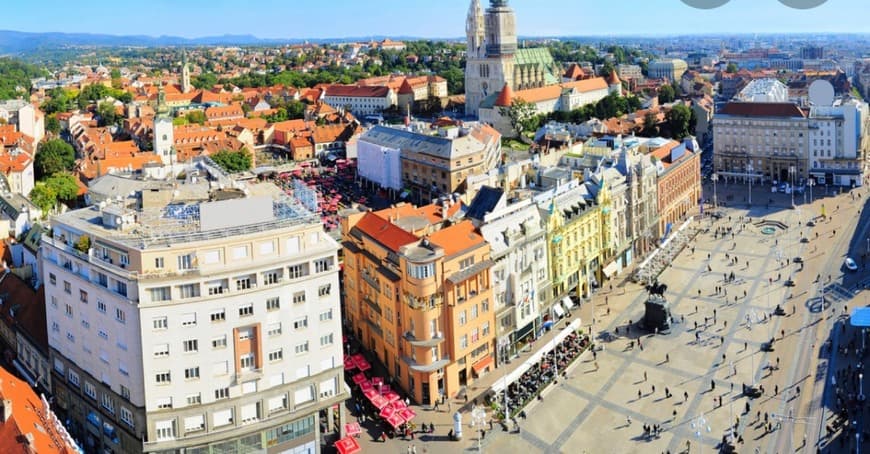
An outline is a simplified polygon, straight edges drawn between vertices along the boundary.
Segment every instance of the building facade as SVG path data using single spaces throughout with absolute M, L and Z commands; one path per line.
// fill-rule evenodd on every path
M 666 79 L 672 82 L 679 81 L 688 68 L 688 66 L 686 62 L 680 59 L 662 59 L 660 60 L 654 60 L 648 64 L 648 74 L 650 78 L 657 79 Z
M 355 214 L 342 220 L 344 263 L 345 317 L 355 337 L 384 364 L 396 383 L 408 393 L 411 399 L 424 405 L 433 404 L 443 396 L 452 398 L 494 367 L 495 316 L 490 271 L 492 265 L 489 246 L 470 220 L 458 220 L 460 204 L 445 200 L 442 204 L 419 207 L 403 203 L 381 211 Z M 447 220 L 457 221 L 447 226 Z
M 657 169 L 658 227 L 658 234 L 663 240 L 668 235 L 690 216 L 697 212 L 701 197 L 701 179 L 700 150 L 694 140 L 688 138 L 682 143 L 671 140 L 663 140 L 647 142 L 648 151 L 655 160 Z
M 68 212 L 52 218 L 52 236 L 43 237 L 42 267 L 46 280 L 47 319 L 56 401 L 89 451 L 185 453 L 234 452 L 319 451 L 320 410 L 328 410 L 328 427 L 342 426 L 340 404 L 348 396 L 343 381 L 337 252 L 339 246 L 324 233 L 318 219 L 272 184 L 240 186 L 204 160 L 195 167 L 185 168 L 189 182 L 119 196 L 120 201 Z

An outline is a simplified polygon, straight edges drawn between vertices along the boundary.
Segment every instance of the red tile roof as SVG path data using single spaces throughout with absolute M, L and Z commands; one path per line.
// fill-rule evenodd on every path
M 403 246 L 418 241 L 417 236 L 400 228 L 388 220 L 370 212 L 365 214 L 354 227 L 359 230 L 391 251 L 396 252 Z
M 510 107 L 512 103 L 513 91 L 509 83 L 505 83 L 503 88 L 496 100 L 495 106 L 504 107 Z
M 468 250 L 485 243 L 484 239 L 477 231 L 471 220 L 464 220 L 463 221 L 435 232 L 429 235 L 430 242 L 443 248 L 446 256 L 450 256 L 460 252 Z
M 390 87 L 378 86 L 367 86 L 345 85 L 331 85 L 326 88 L 326 92 L 325 96 L 356 97 L 365 98 L 383 98 L 387 96 L 390 90 Z
M 10 419 L 0 424 L 0 445 L 4 454 L 72 454 L 78 451 L 72 442 L 67 440 L 69 436 L 62 427 L 57 427 L 60 423 L 51 410 L 46 408 L 46 404 L 30 387 L 27 383 L 17 378 L 4 368 L 0 367 L 0 398 L 10 401 L 12 407 Z

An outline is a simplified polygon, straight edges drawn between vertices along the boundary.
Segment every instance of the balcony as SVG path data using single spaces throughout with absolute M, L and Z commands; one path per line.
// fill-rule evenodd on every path
M 405 356 L 401 357 L 403 362 L 408 365 L 409 369 L 415 372 L 429 373 L 438 371 L 438 370 L 443 368 L 450 364 L 451 361 L 448 355 L 442 355 L 438 360 L 428 364 L 420 364 L 410 357 Z
M 119 266 L 98 257 L 93 248 L 90 249 L 87 254 L 80 251 L 67 244 L 60 239 L 44 236 L 42 241 L 74 257 L 128 280 L 134 280 L 138 277 L 138 273 L 126 269 L 126 265 Z M 62 263 L 59 258 L 50 259 L 51 256 L 47 254 L 51 261 L 73 272 L 73 267 L 71 263 Z
M 363 300 L 366 302 L 369 307 L 379 315 L 382 315 L 382 310 L 376 302 L 367 296 L 363 296 Z
M 371 286 L 379 293 L 381 292 L 381 287 L 379 281 L 368 273 L 364 272 L 363 271 L 360 275 L 364 281 L 368 283 Z
M 418 339 L 409 331 L 403 335 L 403 338 L 409 342 L 412 346 L 417 347 L 433 347 L 443 343 L 445 339 L 442 332 L 437 332 L 436 335 L 429 339 Z

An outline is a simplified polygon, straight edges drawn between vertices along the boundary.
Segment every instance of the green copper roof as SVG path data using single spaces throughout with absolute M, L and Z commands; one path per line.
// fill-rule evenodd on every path
M 515 55 L 515 63 L 517 66 L 528 65 L 540 65 L 545 71 L 545 81 L 547 85 L 555 84 L 560 81 L 552 71 L 556 66 L 554 59 L 547 48 L 519 48 Z

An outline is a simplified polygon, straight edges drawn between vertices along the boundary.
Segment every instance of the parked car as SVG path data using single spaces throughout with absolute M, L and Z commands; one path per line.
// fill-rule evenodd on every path
M 850 271 L 857 271 L 858 269 L 857 265 L 853 259 L 849 257 L 848 256 L 845 260 L 844 264 L 846 268 Z

